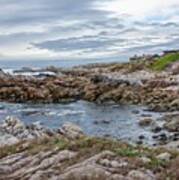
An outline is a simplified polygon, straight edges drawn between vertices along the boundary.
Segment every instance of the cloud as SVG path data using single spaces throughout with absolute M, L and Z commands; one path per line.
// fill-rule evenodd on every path
M 78 58 L 107 58 L 111 59 L 125 54 L 126 55 L 137 52 L 155 52 L 165 48 L 174 48 L 178 47 L 179 29 L 179 0 L 90 0 L 33 0 L 29 1 L 19 0 L 1 0 L 0 13 L 0 54 L 3 54 L 3 58 L 14 59 L 24 59 L 28 58 L 41 59 L 58 59 L 65 58 L 69 59 Z
M 160 18 L 165 17 L 172 15 L 176 13 L 175 11 L 176 9 L 178 12 L 179 1 L 177 0 L 133 0 L 113 0 L 109 1 L 105 1 L 104 3 L 99 2 L 95 2 L 93 6 L 97 8 L 96 9 L 112 12 L 118 15 L 125 14 L 137 19 L 151 18 L 151 17 L 155 19 L 156 17 Z

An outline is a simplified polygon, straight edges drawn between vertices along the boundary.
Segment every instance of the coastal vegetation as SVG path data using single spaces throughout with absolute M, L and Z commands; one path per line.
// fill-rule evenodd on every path
M 172 63 L 177 62 L 175 61 L 179 61 L 179 52 L 177 53 L 170 53 L 158 58 L 152 65 L 152 69 L 157 71 L 161 71 L 163 70 Z

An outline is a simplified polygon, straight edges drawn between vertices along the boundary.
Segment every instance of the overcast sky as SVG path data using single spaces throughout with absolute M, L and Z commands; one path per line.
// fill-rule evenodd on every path
M 175 48 L 179 48 L 179 0 L 0 0 L 0 59 L 50 59 L 62 59 L 109 58 L 113 58 L 128 54 L 155 52 L 159 52 L 164 49 Z

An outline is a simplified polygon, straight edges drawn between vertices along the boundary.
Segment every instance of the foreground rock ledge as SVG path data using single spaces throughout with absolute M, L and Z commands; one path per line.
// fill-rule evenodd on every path
M 3 127 L 14 134 L 18 138 L 18 143 L 0 148 L 0 180 L 30 180 L 85 180 L 149 180 L 178 179 L 179 175 L 178 169 L 179 165 L 179 152 L 175 151 L 170 151 L 163 148 L 152 149 L 144 148 L 140 146 L 135 147 L 121 142 L 107 139 L 95 138 L 85 136 L 80 128 L 75 125 L 71 124 L 64 125 L 59 131 L 50 135 L 47 131 L 37 130 L 37 127 L 30 130 L 28 133 L 33 134 L 32 131 L 36 132 L 34 137 L 28 136 L 21 136 L 24 134 L 19 130 L 20 126 L 24 130 L 24 126 L 17 120 L 9 118 Z M 38 132 L 42 132 L 41 136 L 37 136 Z M 6 126 L 8 122 L 10 126 Z M 17 127 L 17 121 L 19 124 Z M 17 128 L 11 128 L 15 126 Z

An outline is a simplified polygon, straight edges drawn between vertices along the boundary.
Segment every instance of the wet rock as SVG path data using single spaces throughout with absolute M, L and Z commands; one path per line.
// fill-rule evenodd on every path
M 141 140 L 139 140 L 136 142 L 138 145 L 142 145 L 143 143 L 143 141 Z
M 103 119 L 105 120 L 96 120 L 95 119 L 94 124 L 98 125 L 99 124 L 110 124 L 112 122 L 109 120 Z
M 63 125 L 62 128 L 61 127 L 58 131 L 66 137 L 72 139 L 77 139 L 83 136 L 84 136 L 83 130 L 78 126 L 72 123 L 67 123 Z
M 154 120 L 150 118 L 146 118 L 139 121 L 139 123 L 140 126 L 147 126 L 151 125 L 151 124 L 153 121 Z
M 166 133 L 163 133 L 159 135 L 161 141 L 167 141 L 168 137 L 167 137 Z
M 140 135 L 139 138 L 141 140 L 145 139 L 145 136 L 144 135 Z
M 161 143 L 166 143 L 168 141 L 168 137 L 166 133 L 160 133 L 162 134 L 152 136 L 153 138 L 154 139 L 155 139 Z
M 179 139 L 179 133 L 175 133 L 171 135 L 170 139 L 173 141 L 178 141 Z
M 151 119 L 148 117 L 152 117 L 152 115 L 150 114 L 141 114 L 142 117 L 145 117 Z
M 101 121 L 103 124 L 110 124 L 110 120 L 105 120 L 105 119 Z
M 157 126 L 156 127 L 152 127 L 151 131 L 152 129 L 152 132 L 157 133 L 161 131 L 163 129 L 161 127 Z
M 159 126 L 156 122 L 152 122 L 151 125 L 151 131 L 155 133 L 160 133 L 158 132 L 162 131 L 162 127 Z
M 138 110 L 133 110 L 132 113 L 135 114 L 139 114 L 141 112 Z

